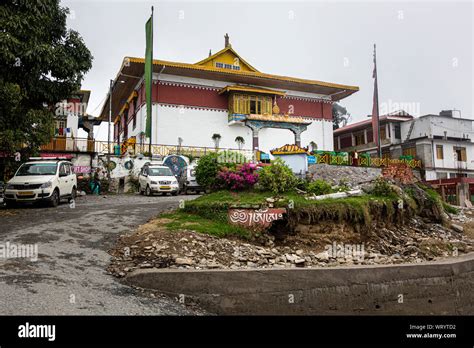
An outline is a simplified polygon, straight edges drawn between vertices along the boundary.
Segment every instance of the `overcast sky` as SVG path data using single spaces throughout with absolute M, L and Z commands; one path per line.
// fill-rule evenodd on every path
M 79 31 L 94 57 L 92 68 L 84 79 L 82 88 L 92 90 L 88 113 L 98 115 L 107 92 L 110 79 L 115 77 L 124 56 L 144 56 L 145 44 L 145 23 L 149 16 L 151 4 L 155 7 L 154 28 L 154 58 L 189 63 L 194 63 L 208 56 L 209 48 L 214 53 L 224 47 L 224 33 L 229 33 L 231 45 L 243 58 L 262 72 L 360 86 L 360 91 L 340 102 L 352 116 L 352 122 L 366 118 L 371 113 L 373 86 L 373 44 L 377 43 L 377 59 L 379 83 L 379 100 L 381 112 L 397 109 L 399 105 L 414 115 L 437 113 L 443 109 L 461 109 L 462 117 L 474 118 L 473 22 L 474 8 L 472 1 L 403 1 L 397 2 L 375 1 L 234 1 L 225 3 L 220 1 L 163 1 L 63 0 L 62 5 L 71 8 L 67 26 Z M 99 138 L 106 139 L 106 124 L 98 132 Z

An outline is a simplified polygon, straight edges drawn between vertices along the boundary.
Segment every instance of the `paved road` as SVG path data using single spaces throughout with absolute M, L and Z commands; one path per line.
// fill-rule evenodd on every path
M 30 207 L 11 210 L 0 208 L 0 243 L 31 244 L 38 243 L 38 258 L 37 262 L 23 258 L 0 258 L 0 315 L 80 315 L 183 315 L 194 314 L 193 311 L 168 298 L 153 298 L 142 295 L 139 291 L 121 284 L 105 270 L 111 257 L 106 253 L 114 244 L 119 235 L 129 232 L 161 211 L 176 207 L 180 199 L 192 199 L 194 196 L 162 197 L 147 197 L 136 195 L 78 197 L 75 208 L 64 202 L 58 208 L 46 208 Z

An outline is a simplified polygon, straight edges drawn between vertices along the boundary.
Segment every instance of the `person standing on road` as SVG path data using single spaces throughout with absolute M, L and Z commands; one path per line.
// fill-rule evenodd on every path
M 92 194 L 96 194 L 100 195 L 100 190 L 101 188 L 99 174 L 100 169 L 98 169 L 94 172 L 93 176 L 92 187 Z M 96 191 L 97 189 L 97 193 Z

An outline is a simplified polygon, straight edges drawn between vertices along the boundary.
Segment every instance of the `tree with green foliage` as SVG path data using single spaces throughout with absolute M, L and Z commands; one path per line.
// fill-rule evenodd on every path
M 2 166 L 12 165 L 14 152 L 20 152 L 23 159 L 36 153 L 40 145 L 49 142 L 54 133 L 54 117 L 58 104 L 80 88 L 84 74 L 91 69 L 92 56 L 78 32 L 66 28 L 66 20 L 70 10 L 59 5 L 59 0 L 28 1 L 24 0 L 8 0 L 0 5 L 0 87 L 0 180 L 3 175 Z

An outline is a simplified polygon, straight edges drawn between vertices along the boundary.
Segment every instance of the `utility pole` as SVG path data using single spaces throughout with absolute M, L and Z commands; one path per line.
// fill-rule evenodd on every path
M 107 164 L 108 184 L 108 189 L 110 190 L 111 177 L 110 168 L 110 159 L 111 153 L 110 149 L 111 141 L 111 130 L 110 130 L 112 119 L 112 94 L 114 82 L 111 78 L 110 80 L 109 91 L 109 108 L 108 129 L 108 147 Z
M 374 51 L 373 56 L 374 68 L 373 72 L 374 84 L 373 105 L 372 116 L 372 122 L 373 132 L 377 146 L 377 153 L 380 159 L 382 156 L 381 146 L 380 131 L 379 109 L 378 90 L 378 75 L 377 71 L 376 52 L 376 46 L 374 43 Z
M 153 88 L 153 16 L 154 8 L 155 7 L 151 6 L 151 64 L 150 75 L 149 79 L 150 79 L 151 88 Z M 152 155 L 152 137 L 153 133 L 152 120 L 152 114 L 153 114 L 152 110 L 153 106 L 151 106 L 150 111 L 150 115 L 147 116 L 150 117 L 150 135 L 149 146 L 149 150 L 150 160 L 153 156 Z M 151 105 L 153 105 L 153 101 L 151 96 L 150 99 Z

